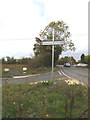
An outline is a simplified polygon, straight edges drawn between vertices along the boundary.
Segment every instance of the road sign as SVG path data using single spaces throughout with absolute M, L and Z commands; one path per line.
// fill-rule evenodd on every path
M 64 41 L 62 40 L 54 40 L 56 41 L 48 40 L 44 40 L 43 42 L 42 40 L 42 45 L 57 45 L 64 44 Z
M 53 45 L 57 45 L 64 44 L 64 41 L 55 41 L 54 40 Z
M 53 41 L 44 41 L 43 40 L 42 45 L 53 45 Z

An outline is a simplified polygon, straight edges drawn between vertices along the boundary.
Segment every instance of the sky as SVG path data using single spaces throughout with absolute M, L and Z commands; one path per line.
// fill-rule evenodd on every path
M 68 51 L 66 52 L 61 52 L 63 53 L 59 56 L 61 57 L 68 56 L 72 56 L 77 60 L 79 60 L 82 53 L 83 54 L 88 55 L 88 1 L 90 0 L 0 0 L 0 58 L 8 56 L 12 57 L 13 55 L 15 58 L 30 57 L 34 56 L 33 47 L 35 46 L 33 46 L 35 42 L 35 37 L 39 37 L 39 34 L 41 30 L 44 30 L 45 26 L 47 26 L 50 22 L 55 21 L 63 21 L 69 26 L 69 30 L 71 34 L 70 40 L 71 39 L 75 45 L 76 49 L 75 52 Z

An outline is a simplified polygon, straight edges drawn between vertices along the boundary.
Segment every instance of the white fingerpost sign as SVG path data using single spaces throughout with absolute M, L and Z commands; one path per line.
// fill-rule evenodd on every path
M 44 40 L 42 41 L 42 45 L 52 45 L 52 79 L 54 82 L 54 73 L 53 75 L 54 67 L 54 45 L 59 45 L 64 44 L 64 39 L 60 40 L 54 40 L 54 28 L 53 30 L 53 40 Z
M 42 45 L 57 45 L 64 44 L 64 41 L 62 40 L 53 40 L 55 41 L 49 40 L 43 40 L 42 43 Z

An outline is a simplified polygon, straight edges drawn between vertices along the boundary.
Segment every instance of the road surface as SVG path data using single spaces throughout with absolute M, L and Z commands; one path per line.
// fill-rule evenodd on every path
M 70 68 L 68 67 L 64 67 L 59 65 L 59 69 L 60 67 L 59 71 L 54 72 L 54 79 L 61 78 L 72 78 L 76 79 L 81 82 L 87 85 L 88 83 L 88 69 L 86 68 L 82 68 L 70 67 Z M 8 81 L 12 84 L 20 84 L 25 82 L 29 82 L 33 83 L 31 82 L 45 81 L 52 80 L 52 72 L 47 72 L 49 73 L 45 73 L 36 75 L 32 75 L 28 77 L 27 76 L 23 76 L 23 79 L 21 75 L 21 78 L 2 78 L 2 85 L 6 85 L 7 84 L 6 80 L 10 80 Z M 15 74 L 14 75 L 15 77 Z
M 65 67 L 62 65 L 58 65 L 58 66 L 62 72 L 63 71 L 67 76 L 68 74 L 67 78 L 68 76 L 75 79 L 76 79 L 81 82 L 87 85 L 88 83 L 88 76 L 89 78 L 88 72 L 88 68 L 84 68 L 78 67 L 80 68 L 76 67 L 72 67 L 74 66 L 69 67 Z
M 14 77 L 15 76 L 24 76 L 24 75 L 15 70 L 11 69 L 9 70 L 10 74 Z
M 52 80 L 52 72 L 48 72 L 48 73 L 39 74 L 35 75 L 32 75 L 28 77 L 27 76 L 25 77 L 26 76 L 21 76 L 21 78 L 17 77 L 18 78 L 2 78 L 2 85 L 6 85 L 8 83 L 4 81 L 9 80 L 10 83 L 13 84 L 18 84 L 26 82 L 32 82 L 30 83 L 41 81 L 45 81 Z M 62 76 L 57 72 L 59 71 L 55 72 L 54 73 L 54 79 L 61 78 L 59 77 L 64 78 L 66 77 L 63 75 Z

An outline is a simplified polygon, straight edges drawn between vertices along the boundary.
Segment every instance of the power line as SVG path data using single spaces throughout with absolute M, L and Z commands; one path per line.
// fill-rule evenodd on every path
M 22 38 L 16 39 L 18 38 L 14 39 L 15 38 L 11 39 L 0 39 L 1 40 L 5 41 L 16 40 L 32 40 L 36 38 Z M 71 37 L 79 37 L 84 36 L 88 36 L 88 34 L 73 34 L 75 35 L 71 35 Z
M 0 40 L 5 41 L 9 41 L 12 40 L 10 41 L 15 40 L 32 40 L 36 38 L 25 38 L 27 39 L 23 38 L 25 39 L 0 39 Z
M 88 36 L 88 34 L 72 34 L 72 36 L 76 37 L 81 36 Z

